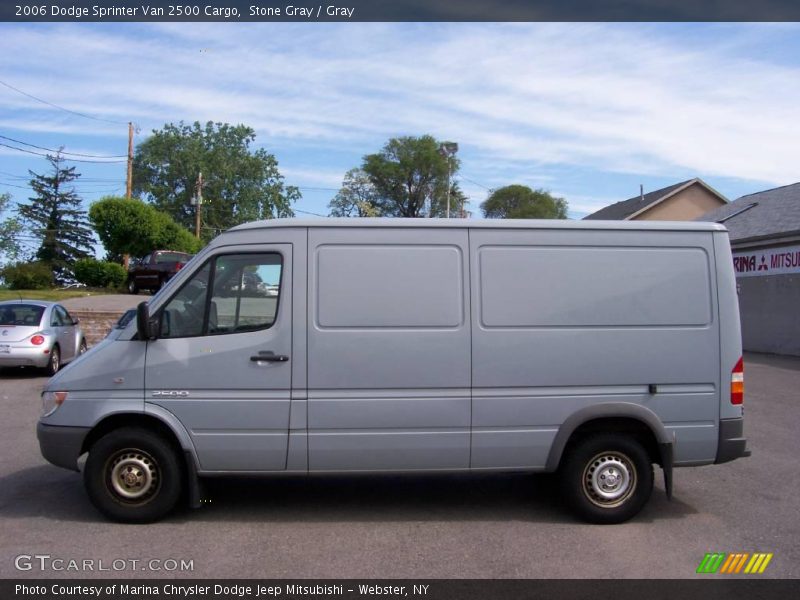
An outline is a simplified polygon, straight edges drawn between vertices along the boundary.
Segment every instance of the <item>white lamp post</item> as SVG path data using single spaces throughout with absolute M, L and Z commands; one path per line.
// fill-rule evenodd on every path
M 451 192 L 450 188 L 451 166 L 450 158 L 456 154 L 458 150 L 458 144 L 453 142 L 444 142 L 440 144 L 439 151 L 440 154 L 447 159 L 448 170 L 447 183 L 447 193 L 446 218 L 450 219 L 450 198 Z

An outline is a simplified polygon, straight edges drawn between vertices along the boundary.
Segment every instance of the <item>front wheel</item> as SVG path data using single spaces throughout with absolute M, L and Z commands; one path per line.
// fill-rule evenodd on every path
M 130 294 L 134 295 L 138 294 L 139 290 L 138 286 L 135 282 L 134 278 L 130 278 L 128 281 L 127 285 L 127 289 Z
M 181 494 L 182 468 L 176 451 L 170 443 L 160 436 L 148 430 L 140 428 L 122 428 L 105 435 L 90 450 L 84 472 L 84 481 L 87 492 L 94 506 L 112 520 L 133 523 L 145 523 L 159 520 L 171 511 L 177 503 Z
M 654 480 L 652 463 L 646 451 L 640 443 L 631 437 L 612 434 L 600 434 L 585 438 L 573 447 L 566 457 L 560 473 L 562 490 L 565 500 L 579 517 L 589 522 L 601 524 L 611 524 L 624 522 L 636 515 L 643 507 L 651 496 Z

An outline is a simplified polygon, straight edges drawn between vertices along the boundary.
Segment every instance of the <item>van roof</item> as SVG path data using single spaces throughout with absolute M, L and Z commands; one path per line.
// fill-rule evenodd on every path
M 716 231 L 727 231 L 723 225 L 711 222 L 655 221 L 638 221 L 568 220 L 488 219 L 400 218 L 321 218 L 317 219 L 303 218 L 282 218 L 276 219 L 257 221 L 236 226 L 228 231 L 236 231 L 285 227 L 308 227 L 312 228 L 329 227 L 423 228 L 469 228 L 492 229 L 562 229 L 595 230 Z

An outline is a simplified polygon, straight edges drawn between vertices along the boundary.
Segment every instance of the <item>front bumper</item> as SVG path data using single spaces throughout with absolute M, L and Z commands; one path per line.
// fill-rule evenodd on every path
M 47 425 L 40 422 L 37 425 L 37 436 L 43 457 L 54 465 L 72 470 L 78 471 L 77 459 L 79 458 L 84 441 L 90 430 L 88 427 L 72 427 Z
M 717 454 L 714 464 L 717 464 L 731 461 L 741 457 L 747 457 L 751 455 L 751 451 L 747 447 L 747 441 L 743 434 L 743 418 L 735 418 L 731 419 L 720 419 L 719 426 L 719 438 Z

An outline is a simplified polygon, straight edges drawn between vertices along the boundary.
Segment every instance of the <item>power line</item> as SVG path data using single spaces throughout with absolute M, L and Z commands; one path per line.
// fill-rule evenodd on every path
M 9 84 L 1 80 L 0 79 L 0 84 L 25 96 L 47 105 L 71 114 L 92 120 L 122 125 L 126 125 L 127 123 L 117 121 L 93 116 L 68 109 L 53 103 L 47 101 L 32 95 Z
M 493 190 L 494 189 L 484 185 L 473 180 L 463 176 L 464 175 L 459 175 L 459 178 L 467 181 L 473 184 L 485 189 L 490 192 L 493 191 Z
M 28 186 L 22 186 L 8 183 L 0 181 L 0 185 L 5 186 L 18 188 L 23 189 L 30 189 L 30 187 Z
M 112 158 L 127 158 L 127 155 L 102 155 L 84 154 L 66 151 L 67 150 L 55 150 L 48 148 L 39 146 L 2 135 L 0 135 L 0 138 L 30 147 L 54 153 L 78 156 L 80 157 L 95 158 L 103 158 L 107 159 Z
M 117 188 L 99 189 L 73 188 L 67 191 L 81 195 L 100 194 L 107 194 L 119 192 L 121 188 L 118 186 Z M 11 187 L 31 191 L 33 191 L 30 186 L 23 186 L 0 181 L 0 187 Z
M 292 208 L 293 212 L 298 212 L 298 213 L 311 215 L 319 217 L 326 217 L 326 215 L 324 215 L 308 211 L 304 211 L 296 208 Z
M 118 183 L 121 178 L 85 178 L 81 175 L 80 182 L 81 184 L 90 183 L 98 184 L 113 183 Z M 17 175 L 3 171 L 0 171 L 0 175 L 8 177 L 12 179 L 24 181 L 30 181 L 32 177 L 29 175 Z
M 113 164 L 126 163 L 126 160 L 113 160 L 109 161 L 91 160 L 84 159 L 66 158 L 70 162 L 90 163 L 99 164 Z M 6 147 L 11 149 L 30 154 L 44 157 L 48 157 L 49 155 L 13 146 L 0 142 L 0 146 Z
M 341 190 L 338 188 L 330 188 L 314 187 L 292 186 L 290 187 L 295 187 L 300 190 L 309 191 L 331 191 L 338 192 Z

